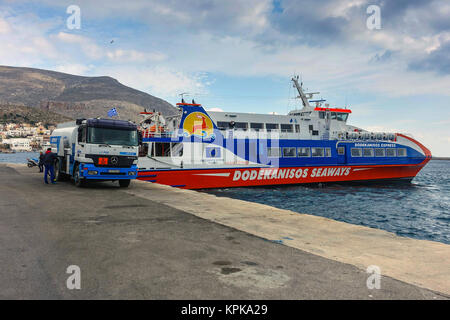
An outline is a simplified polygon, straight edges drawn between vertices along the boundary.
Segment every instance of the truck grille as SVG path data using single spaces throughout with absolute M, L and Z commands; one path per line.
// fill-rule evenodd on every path
M 99 167 L 113 167 L 130 168 L 132 165 L 134 163 L 132 162 L 138 158 L 134 156 L 129 156 L 107 155 L 86 155 L 86 159 L 87 158 L 93 159 L 95 165 Z
M 101 172 L 100 171 L 100 175 L 125 175 L 127 174 L 123 172 L 119 173 L 102 172 Z

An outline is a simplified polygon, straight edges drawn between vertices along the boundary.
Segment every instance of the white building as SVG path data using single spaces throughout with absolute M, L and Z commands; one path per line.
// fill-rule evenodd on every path
M 32 147 L 30 145 L 31 139 L 27 138 L 12 138 L 8 139 L 3 139 L 2 143 L 6 145 L 9 145 L 12 150 L 17 151 L 32 151 Z

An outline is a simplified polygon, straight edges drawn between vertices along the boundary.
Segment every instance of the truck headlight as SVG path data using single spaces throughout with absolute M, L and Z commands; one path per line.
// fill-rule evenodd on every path
M 129 170 L 128 175 L 135 175 L 135 172 L 134 171 L 130 171 Z
M 88 171 L 88 175 L 97 175 L 98 173 L 98 171 Z

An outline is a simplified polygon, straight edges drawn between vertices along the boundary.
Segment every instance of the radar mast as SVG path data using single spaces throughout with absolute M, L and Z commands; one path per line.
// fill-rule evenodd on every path
M 305 93 L 303 90 L 303 81 L 300 85 L 298 81 L 299 79 L 299 75 L 295 76 L 291 79 L 293 81 L 294 85 L 293 85 L 297 90 L 299 95 L 295 98 L 300 98 L 302 101 L 303 107 L 302 111 L 312 111 L 313 109 L 310 105 L 308 99 L 311 99 L 315 94 L 319 94 L 321 92 L 313 92 Z

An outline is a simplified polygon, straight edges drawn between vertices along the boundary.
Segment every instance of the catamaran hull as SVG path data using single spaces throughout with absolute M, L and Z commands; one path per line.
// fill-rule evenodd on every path
M 374 182 L 378 180 L 412 180 L 429 160 L 428 159 L 419 164 L 411 165 L 391 165 L 337 166 L 294 167 L 282 168 L 245 168 L 205 169 L 178 169 L 156 170 L 147 170 L 139 171 L 138 175 L 138 179 L 145 181 L 157 183 L 187 189 L 197 189 L 218 188 L 281 185 L 326 183 L 339 182 L 358 182 L 369 181 Z

